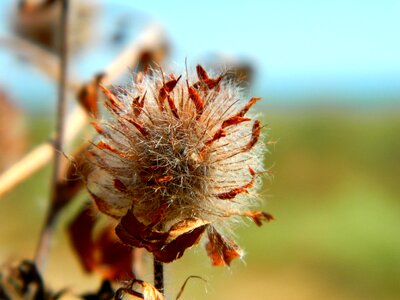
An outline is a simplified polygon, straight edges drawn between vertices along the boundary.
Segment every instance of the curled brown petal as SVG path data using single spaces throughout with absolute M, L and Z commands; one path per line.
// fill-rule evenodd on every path
M 241 251 L 239 247 L 232 241 L 225 238 L 216 231 L 215 228 L 210 226 L 207 232 L 209 241 L 206 246 L 207 253 L 210 258 L 212 262 L 212 265 L 217 266 L 229 266 L 232 260 L 241 257 Z

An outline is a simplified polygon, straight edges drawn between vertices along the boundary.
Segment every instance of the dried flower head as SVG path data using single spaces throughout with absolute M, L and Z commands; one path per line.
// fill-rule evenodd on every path
M 240 256 L 241 252 L 236 244 L 222 236 L 218 231 L 230 231 L 232 217 L 239 216 L 251 217 L 259 226 L 262 220 L 268 220 L 272 218 L 268 213 L 250 211 L 255 204 L 257 187 L 261 184 L 258 175 L 264 172 L 262 161 L 265 143 L 260 143 L 261 122 L 253 119 L 247 112 L 260 98 L 245 99 L 237 83 L 224 79 L 223 74 L 212 79 L 199 64 L 194 75 L 186 79 L 156 71 L 148 76 L 138 75 L 131 89 L 116 88 L 112 91 L 102 86 L 107 99 L 106 106 L 112 116 L 111 120 L 93 123 L 98 135 L 89 153 L 89 160 L 92 167 L 87 174 L 87 186 L 100 211 L 118 219 L 117 234 L 124 243 L 137 247 L 144 247 L 162 262 L 170 262 L 183 255 L 184 250 L 197 242 L 206 230 L 208 235 L 207 251 L 214 265 L 228 265 L 232 259 Z

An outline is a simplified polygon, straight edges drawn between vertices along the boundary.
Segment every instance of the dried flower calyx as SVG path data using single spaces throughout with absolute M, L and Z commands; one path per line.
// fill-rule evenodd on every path
M 262 156 L 265 150 L 264 144 L 259 142 L 261 134 L 261 123 L 250 116 L 247 111 L 261 98 L 245 99 L 236 82 L 225 80 L 222 75 L 211 78 L 199 64 L 195 76 L 182 77 L 155 71 L 150 76 L 138 75 L 132 88 L 111 90 L 101 85 L 107 100 L 105 104 L 111 116 L 111 120 L 92 123 L 98 134 L 88 155 L 91 168 L 86 177 L 87 185 L 90 193 L 100 211 L 119 220 L 116 232 L 123 243 L 136 247 L 143 247 L 154 254 L 159 261 L 170 262 L 182 256 L 185 250 L 198 242 L 204 232 L 208 232 L 209 241 L 207 250 L 215 266 L 229 264 L 232 259 L 240 256 L 240 250 L 234 243 L 221 235 L 218 231 L 230 229 L 231 219 L 240 216 L 250 217 L 258 226 L 264 220 L 268 221 L 272 218 L 269 214 L 251 210 L 256 202 L 256 191 L 260 184 L 259 174 L 263 173 Z

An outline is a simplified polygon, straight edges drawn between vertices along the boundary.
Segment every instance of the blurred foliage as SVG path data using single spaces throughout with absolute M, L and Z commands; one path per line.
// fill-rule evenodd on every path
M 400 188 L 397 183 L 400 164 L 400 141 L 397 136 L 400 131 L 399 107 L 394 109 L 335 107 L 298 107 L 272 108 L 263 111 L 271 130 L 264 131 L 278 144 L 271 146 L 265 164 L 273 170 L 273 176 L 265 181 L 265 187 L 261 194 L 266 201 L 265 209 L 273 214 L 277 220 L 258 229 L 252 224 L 238 230 L 239 242 L 246 250 L 246 266 L 239 262 L 234 263 L 231 270 L 212 267 L 200 246 L 189 252 L 187 257 L 167 267 L 167 290 L 173 296 L 188 275 L 199 275 L 209 280 L 207 295 L 203 281 L 189 282 L 182 299 L 315 299 L 397 299 L 400 292 L 400 240 L 398 236 L 400 225 Z M 43 208 L 46 203 L 48 168 L 0 201 L 0 218 L 9 225 L 0 230 L 0 240 L 3 244 L 1 255 L 3 261 L 11 255 L 31 256 L 43 217 Z M 62 287 L 77 285 L 76 279 L 78 266 L 71 254 L 65 255 L 69 250 L 60 224 L 58 240 L 54 247 L 48 275 L 58 271 L 60 261 L 65 264 L 64 275 L 52 284 Z M 50 121 L 43 117 L 37 118 L 32 117 L 30 124 L 32 145 L 48 137 Z M 144 278 L 151 281 L 151 272 L 147 272 Z

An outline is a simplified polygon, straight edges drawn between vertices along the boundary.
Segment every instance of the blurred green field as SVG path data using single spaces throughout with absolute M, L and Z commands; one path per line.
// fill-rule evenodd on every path
M 328 106 L 319 107 L 309 106 L 267 108 L 263 114 L 271 129 L 266 131 L 272 139 L 277 141 L 266 158 L 266 165 L 273 170 L 273 177 L 266 179 L 262 195 L 265 200 L 265 209 L 273 214 L 277 220 L 260 228 L 251 224 L 238 230 L 238 242 L 247 252 L 244 262 L 234 262 L 231 269 L 212 268 L 202 248 L 198 247 L 188 252 L 183 259 L 167 267 L 167 289 L 172 299 L 187 276 L 200 275 L 208 280 L 207 284 L 194 280 L 188 284 L 183 299 L 259 299 L 263 300 L 378 299 L 399 299 L 400 291 L 400 187 L 399 183 L 400 157 L 400 107 L 388 108 L 369 107 L 365 108 Z M 0 217 L 2 224 L 0 231 L 0 261 L 18 257 L 32 257 L 42 221 L 48 192 L 47 179 L 51 171 L 48 167 L 0 201 Z M 52 251 L 52 256 L 46 276 L 54 287 L 76 287 L 87 289 L 96 282 L 96 278 L 85 278 L 76 261 L 69 251 L 62 226 L 68 220 L 72 207 L 63 217 Z M 31 118 L 32 145 L 47 138 L 50 121 Z M 151 278 L 150 269 L 144 277 Z

